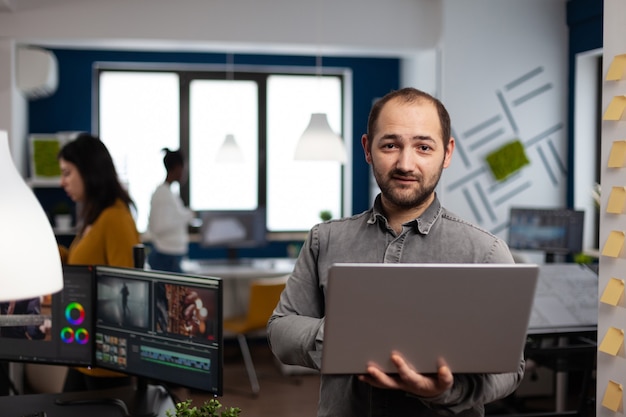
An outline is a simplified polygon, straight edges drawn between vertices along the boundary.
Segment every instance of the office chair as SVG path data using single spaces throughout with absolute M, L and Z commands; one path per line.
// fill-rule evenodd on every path
M 238 341 L 251 386 L 253 394 L 257 395 L 260 389 L 258 379 L 252 359 L 247 341 L 247 335 L 255 331 L 264 330 L 271 315 L 279 300 L 280 295 L 285 287 L 288 276 L 279 276 L 281 277 L 265 278 L 256 279 L 250 283 L 250 290 L 247 313 L 242 316 L 225 319 L 223 323 L 223 328 L 225 332 L 234 333 L 237 337 Z

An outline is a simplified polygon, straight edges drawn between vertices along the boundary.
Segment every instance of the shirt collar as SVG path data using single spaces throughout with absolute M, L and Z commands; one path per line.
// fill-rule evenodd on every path
M 435 193 L 435 198 L 429 207 L 417 218 L 404 224 L 415 224 L 417 231 L 422 234 L 428 234 L 435 221 L 440 217 L 443 209 L 437 196 Z M 381 195 L 378 194 L 374 202 L 368 224 L 375 224 L 378 219 L 379 219 L 387 224 L 387 220 L 382 211 Z

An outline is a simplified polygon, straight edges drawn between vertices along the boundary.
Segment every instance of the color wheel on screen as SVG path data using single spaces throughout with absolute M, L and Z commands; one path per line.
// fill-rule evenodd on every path
M 80 325 L 84 321 L 85 315 L 85 311 L 83 307 L 80 303 L 75 302 L 71 302 L 66 306 L 65 311 L 65 315 L 66 319 L 70 324 L 75 325 Z
M 82 345 L 87 344 L 89 340 L 89 334 L 87 330 L 83 328 L 80 328 L 75 330 L 69 327 L 66 327 L 61 330 L 60 335 L 61 339 L 64 343 L 69 344 L 75 342 Z
M 61 329 L 60 334 L 61 339 L 63 342 L 68 344 L 73 342 L 75 338 L 75 334 L 73 329 L 69 327 L 64 327 L 66 328 Z

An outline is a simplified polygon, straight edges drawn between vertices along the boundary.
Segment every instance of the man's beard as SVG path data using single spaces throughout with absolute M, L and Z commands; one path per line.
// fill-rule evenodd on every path
M 443 168 L 443 165 L 438 173 L 427 181 L 420 175 L 410 174 L 397 170 L 392 171 L 386 174 L 377 171 L 375 165 L 372 164 L 374 176 L 384 198 L 391 203 L 399 208 L 410 209 L 423 205 L 430 197 L 434 191 L 440 179 Z M 413 186 L 404 188 L 396 185 L 392 185 L 393 179 L 395 175 L 407 178 L 411 177 L 416 180 Z

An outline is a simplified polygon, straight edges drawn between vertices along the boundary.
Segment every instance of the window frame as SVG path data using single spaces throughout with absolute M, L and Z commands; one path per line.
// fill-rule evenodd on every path
M 97 62 L 94 66 L 94 75 L 92 124 L 97 135 L 100 130 L 99 91 L 100 73 L 105 71 L 142 72 L 166 72 L 178 74 L 180 83 L 179 87 L 180 149 L 187 155 L 189 151 L 190 136 L 189 123 L 190 110 L 189 105 L 190 85 L 193 80 L 248 80 L 256 82 L 258 86 L 258 207 L 267 207 L 267 101 L 267 80 L 273 75 L 333 76 L 339 78 L 342 98 L 341 132 L 338 132 L 344 140 L 348 157 L 347 162 L 340 168 L 340 205 L 341 217 L 351 212 L 352 168 L 352 74 L 349 68 L 338 67 L 264 66 L 216 64 L 183 64 L 124 62 Z M 309 229 L 281 231 L 267 230 L 268 240 L 287 240 L 303 236 Z M 179 188 L 184 204 L 189 205 L 189 184 L 191 178 Z

